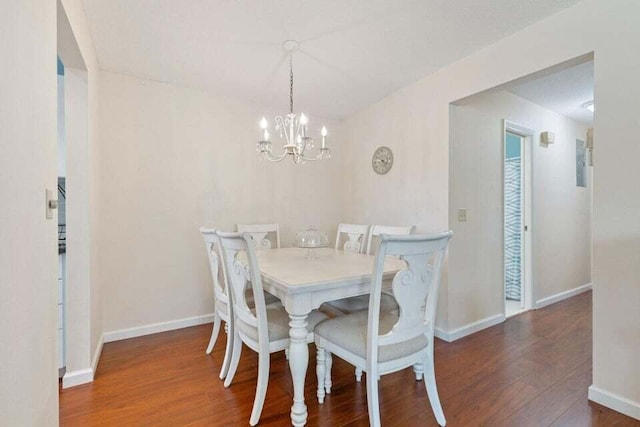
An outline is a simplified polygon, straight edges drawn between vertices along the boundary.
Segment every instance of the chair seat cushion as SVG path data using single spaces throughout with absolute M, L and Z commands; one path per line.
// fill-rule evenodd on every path
M 329 307 L 329 311 L 337 311 L 344 314 L 349 314 L 369 309 L 369 295 L 362 295 L 360 296 L 346 298 L 325 303 Z M 390 312 L 397 311 L 399 307 L 397 302 L 393 296 L 382 291 L 380 307 L 381 312 Z
M 245 291 L 245 299 L 249 308 L 254 308 L 255 304 L 253 295 L 253 291 L 249 286 Z M 279 298 L 265 291 L 264 290 L 265 305 L 275 304 L 280 302 Z
M 269 328 L 269 339 L 271 342 L 289 338 L 289 323 L 290 319 L 288 314 L 281 303 L 268 305 L 266 309 Z M 315 310 L 307 316 L 307 328 L 309 332 L 313 332 L 317 324 L 328 318 L 325 314 Z M 257 341 L 258 338 L 256 329 L 252 328 L 249 330 L 243 331 L 251 338 Z M 255 309 L 250 310 L 255 314 Z
M 368 323 L 368 310 L 322 321 L 315 328 L 316 341 L 321 338 L 334 344 L 366 360 L 366 346 Z M 411 355 L 427 347 L 429 341 L 425 335 L 421 335 L 403 343 L 383 346 L 379 346 L 378 361 L 385 362 Z M 387 312 L 380 312 L 379 335 L 387 334 L 398 321 L 398 315 Z

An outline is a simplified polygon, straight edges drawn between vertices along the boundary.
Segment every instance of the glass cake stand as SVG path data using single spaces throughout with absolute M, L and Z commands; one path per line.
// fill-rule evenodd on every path
M 315 249 L 327 247 L 329 246 L 329 240 L 327 234 L 312 227 L 297 234 L 294 245 L 299 248 L 307 249 L 306 259 L 316 259 L 318 256 Z

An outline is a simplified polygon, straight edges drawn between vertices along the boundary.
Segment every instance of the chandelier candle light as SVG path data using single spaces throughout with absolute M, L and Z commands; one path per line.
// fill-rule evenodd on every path
M 295 164 L 331 158 L 330 150 L 326 144 L 327 129 L 323 126 L 321 130 L 322 141 L 321 146 L 312 156 L 309 150 L 315 149 L 314 139 L 307 135 L 308 118 L 303 112 L 298 116 L 293 109 L 293 70 L 292 65 L 293 53 L 300 48 L 299 42 L 292 40 L 287 40 L 282 45 L 289 54 L 290 76 L 290 112 L 284 116 L 278 116 L 274 118 L 275 124 L 274 130 L 284 142 L 282 154 L 273 154 L 269 131 L 269 123 L 264 116 L 259 123 L 262 130 L 262 140 L 257 143 L 257 149 L 259 157 L 275 162 L 281 161 L 290 155 L 292 160 Z

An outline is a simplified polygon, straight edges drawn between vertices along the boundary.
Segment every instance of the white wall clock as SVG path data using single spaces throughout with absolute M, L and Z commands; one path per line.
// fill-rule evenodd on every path
M 389 172 L 393 165 L 394 160 L 392 151 L 389 147 L 381 146 L 374 153 L 372 159 L 372 167 L 374 171 L 378 174 L 383 175 Z

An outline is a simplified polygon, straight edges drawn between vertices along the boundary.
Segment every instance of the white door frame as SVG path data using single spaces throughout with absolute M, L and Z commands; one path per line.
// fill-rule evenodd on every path
M 66 171 L 66 191 L 68 196 L 66 202 L 67 240 L 64 322 L 65 326 L 64 338 L 66 371 L 62 381 L 63 388 L 70 387 L 92 381 L 96 362 L 92 360 L 91 332 L 92 328 L 92 299 L 97 297 L 91 293 L 91 266 L 90 262 L 91 252 L 90 229 L 91 225 L 90 196 L 90 159 L 88 111 L 89 92 L 88 71 L 62 2 L 57 0 L 57 22 L 58 54 L 65 67 L 65 95 Z
M 502 239 L 503 305 L 503 311 L 506 316 L 506 278 L 504 260 L 505 249 L 504 244 L 504 232 L 506 221 L 504 210 L 506 203 L 504 195 L 504 163 L 506 144 L 506 136 L 507 132 L 522 136 L 521 144 L 523 197 L 522 202 L 522 222 L 523 228 L 521 244 L 522 248 L 522 283 L 523 287 L 521 308 L 526 311 L 534 308 L 533 266 L 532 247 L 533 234 L 532 195 L 532 157 L 534 130 L 507 119 L 503 120 L 502 141 L 502 191 L 503 199 L 502 214 L 503 218 Z

